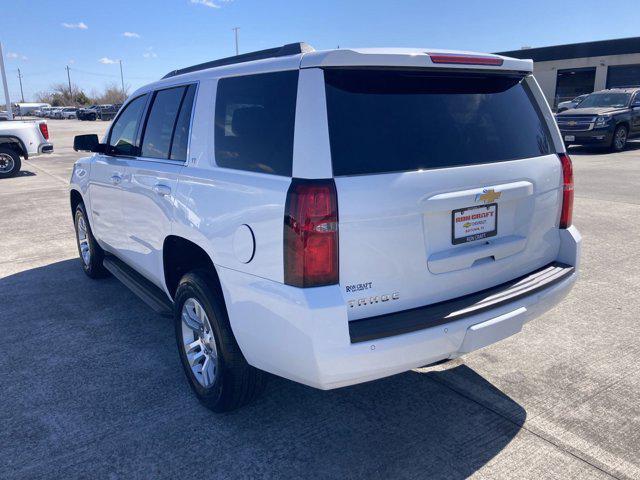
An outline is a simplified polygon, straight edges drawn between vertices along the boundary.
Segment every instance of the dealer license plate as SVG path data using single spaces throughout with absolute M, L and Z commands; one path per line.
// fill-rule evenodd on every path
M 573 135 L 565 135 L 564 138 L 565 141 L 575 141 L 575 136 Z
M 489 238 L 497 235 L 497 225 L 498 205 L 495 203 L 488 205 L 469 207 L 458 209 L 452 211 L 452 242 L 454 245 Z

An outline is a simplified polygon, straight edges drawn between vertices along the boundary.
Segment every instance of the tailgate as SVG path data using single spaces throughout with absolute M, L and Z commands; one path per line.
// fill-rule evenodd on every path
M 554 150 L 548 128 L 529 88 L 521 77 L 512 75 L 342 68 L 325 70 L 330 146 L 339 207 L 340 283 L 351 321 L 457 298 L 513 280 L 554 261 L 559 249 L 558 221 L 561 203 L 561 164 Z

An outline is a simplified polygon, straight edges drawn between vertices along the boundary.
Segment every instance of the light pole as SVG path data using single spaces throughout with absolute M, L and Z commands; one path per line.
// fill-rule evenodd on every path
M 238 33 L 239 27 L 235 27 L 231 30 L 233 30 L 235 34 L 235 50 L 236 56 L 239 55 L 238 38 Z
M 22 77 L 21 72 L 19 67 L 18 70 L 18 77 L 20 86 L 21 98 L 21 102 L 23 103 L 25 102 L 24 98 L 22 82 Z
M 67 64 L 66 69 L 68 78 L 68 82 L 69 92 L 70 101 L 73 102 L 73 97 L 71 84 L 70 77 L 70 69 L 68 65 Z
M 7 82 L 3 55 L 2 50 L 2 45 L 0 42 L 0 68 L 3 84 L 7 113 L 9 120 L 13 120 L 13 113 L 10 100 Z
M 125 99 L 126 101 L 126 95 L 125 90 L 123 77 L 122 60 L 119 60 L 120 69 L 121 77 L 121 83 L 123 98 L 123 104 Z

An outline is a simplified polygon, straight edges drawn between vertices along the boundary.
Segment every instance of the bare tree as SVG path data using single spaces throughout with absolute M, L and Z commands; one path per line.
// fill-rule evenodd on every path
M 123 103 L 128 95 L 129 86 L 125 86 L 125 91 L 123 92 L 120 86 L 115 83 L 113 83 L 106 86 L 102 94 L 94 96 L 93 99 L 94 102 L 100 104 L 112 104 Z
M 54 106 L 80 106 L 90 104 L 90 98 L 76 85 L 72 84 L 70 92 L 68 85 L 64 83 L 59 83 L 51 86 L 48 91 L 38 92 L 36 95 L 37 100 L 44 103 L 48 103 Z

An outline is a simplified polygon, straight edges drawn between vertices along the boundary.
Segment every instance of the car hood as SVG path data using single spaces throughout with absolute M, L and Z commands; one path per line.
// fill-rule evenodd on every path
M 557 115 L 559 117 L 567 116 L 584 115 L 588 115 L 592 116 L 596 115 L 613 114 L 626 110 L 626 108 L 612 107 L 601 107 L 597 108 L 575 108 L 567 110 Z

